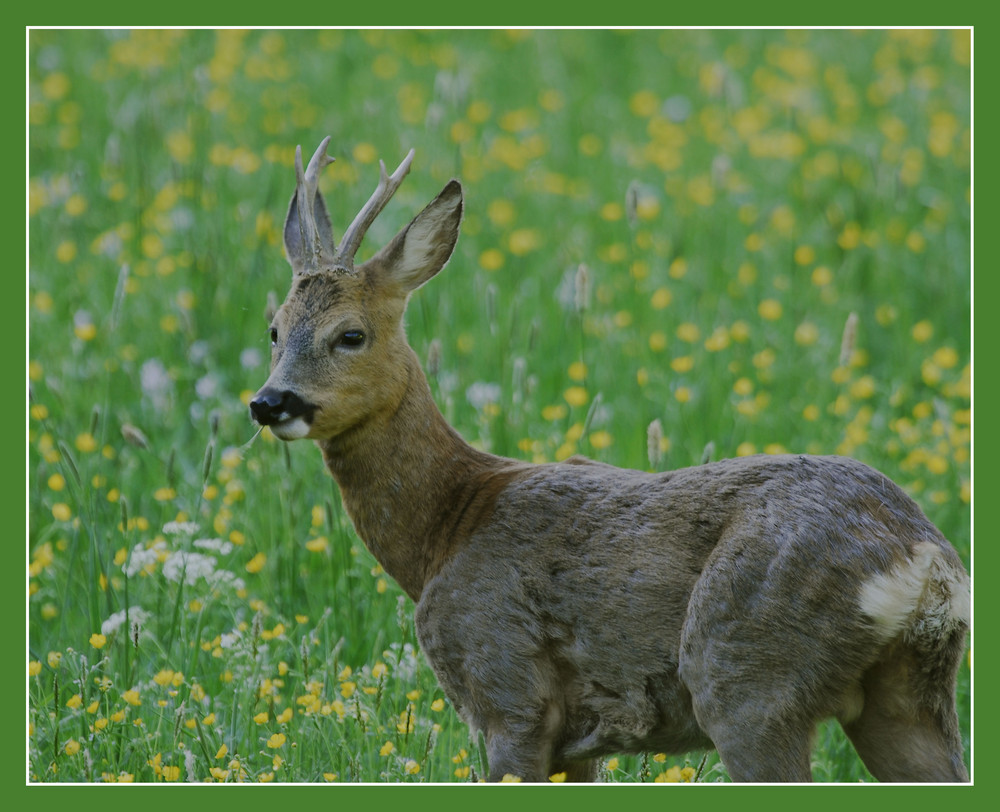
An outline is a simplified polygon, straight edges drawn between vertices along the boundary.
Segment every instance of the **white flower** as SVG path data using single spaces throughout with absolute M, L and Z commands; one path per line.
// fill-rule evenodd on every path
M 157 359 L 150 359 L 142 364 L 140 371 L 140 380 L 142 390 L 145 396 L 149 398 L 157 409 L 162 410 L 168 405 L 168 400 L 173 388 L 173 381 L 168 371 L 162 362 Z
M 225 555 L 232 551 L 234 545 L 230 542 L 216 538 L 210 539 L 198 539 L 193 542 L 195 547 L 216 552 L 220 555 Z
M 225 633 L 220 636 L 220 647 L 225 650 L 233 648 L 240 640 L 242 635 L 237 629 L 230 633 Z
M 469 403 L 478 410 L 483 409 L 489 403 L 495 404 L 500 401 L 501 393 L 500 384 L 494 383 L 476 382 L 469 386 L 466 391 L 466 397 Z
M 197 523 L 191 522 L 184 522 L 172 521 L 166 523 L 163 527 L 163 532 L 168 535 L 180 535 L 191 536 L 197 531 L 198 527 Z
M 132 577 L 149 566 L 154 565 L 159 561 L 161 554 L 166 551 L 168 545 L 163 541 L 158 541 L 150 548 L 146 548 L 140 545 L 133 548 L 131 554 L 126 562 L 122 566 L 123 571 L 128 577 Z
M 196 381 L 195 388 L 196 394 L 203 399 L 207 399 L 213 397 L 216 393 L 218 389 L 218 382 L 216 377 L 212 374 L 208 373 Z
M 249 348 L 242 351 L 240 355 L 240 363 L 243 368 L 247 370 L 253 370 L 260 366 L 262 362 L 262 356 L 259 350 L 255 348 Z
M 142 627 L 151 615 L 140 607 L 132 607 L 127 610 L 122 610 L 113 614 L 101 624 L 101 633 L 107 636 L 116 631 L 126 621 L 126 611 L 131 624 L 137 624 Z
M 198 553 L 180 551 L 170 556 L 163 565 L 163 576 L 170 581 L 178 581 L 183 577 L 185 584 L 192 585 L 202 578 L 208 579 L 215 572 L 216 558 Z

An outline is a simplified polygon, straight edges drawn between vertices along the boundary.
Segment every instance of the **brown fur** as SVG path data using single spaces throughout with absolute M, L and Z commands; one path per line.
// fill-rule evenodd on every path
M 443 268 L 456 242 L 462 207 L 461 189 L 454 181 L 385 248 L 357 269 L 297 267 L 292 290 L 273 320 L 276 336 L 271 375 L 252 403 L 253 415 L 285 439 L 315 439 L 360 537 L 413 600 L 420 645 L 459 714 L 485 736 L 492 780 L 509 773 L 536 782 L 562 770 L 573 780 L 592 780 L 602 754 L 717 747 L 734 781 L 810 781 L 810 741 L 817 721 L 837 715 L 875 777 L 889 781 L 967 781 L 953 696 L 968 623 L 968 576 L 952 547 L 897 485 L 861 463 L 837 457 L 778 456 L 737 459 L 654 475 L 576 459 L 536 466 L 479 452 L 466 444 L 441 416 L 402 328 L 408 294 Z M 285 246 L 289 258 L 307 256 L 306 245 Z

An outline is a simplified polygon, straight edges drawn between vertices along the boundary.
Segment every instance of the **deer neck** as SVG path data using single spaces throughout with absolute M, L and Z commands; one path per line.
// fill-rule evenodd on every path
M 318 442 L 327 466 L 339 486 L 346 509 L 360 537 L 385 570 L 416 602 L 427 580 L 437 572 L 452 547 L 461 541 L 461 521 L 476 493 L 476 485 L 501 459 L 473 449 L 448 425 L 435 404 L 417 358 L 411 351 L 406 364 L 407 385 L 398 407 L 374 415 L 360 425 L 334 438 Z

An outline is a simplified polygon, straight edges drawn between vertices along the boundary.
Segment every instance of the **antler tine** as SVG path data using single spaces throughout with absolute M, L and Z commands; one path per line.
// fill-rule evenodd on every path
M 331 140 L 331 136 L 327 136 L 321 143 L 312 157 L 305 174 L 306 182 L 312 186 L 313 190 L 317 188 L 320 172 L 327 166 L 336 160 L 325 153 Z M 298 165 L 301 166 L 301 158 L 297 157 Z M 300 154 L 300 147 L 298 151 Z
M 365 233 L 394 194 L 409 171 L 415 152 L 412 148 L 392 175 L 388 177 L 384 161 L 380 161 L 380 180 L 374 193 L 353 221 L 345 233 L 337 252 L 336 263 L 348 268 L 353 268 L 353 261 Z

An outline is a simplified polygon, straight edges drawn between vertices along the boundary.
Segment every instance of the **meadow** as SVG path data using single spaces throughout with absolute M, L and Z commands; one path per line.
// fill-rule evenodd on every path
M 380 158 L 391 168 L 415 147 L 413 170 L 365 239 L 361 259 L 382 245 L 454 176 L 465 184 L 466 214 L 456 253 L 445 270 L 412 298 L 406 327 L 446 419 L 476 446 L 521 459 L 552 462 L 579 453 L 623 467 L 663 470 L 752 453 L 837 453 L 860 458 L 899 482 L 971 563 L 971 47 L 969 31 L 283 31 L 34 30 L 29 39 L 27 546 L 27 782 L 468 782 L 485 776 L 483 749 L 457 717 L 418 650 L 410 603 L 357 539 L 313 444 L 282 444 L 265 431 L 256 437 L 246 405 L 268 371 L 267 301 L 282 299 L 292 278 L 280 244 L 297 143 L 308 157 L 326 134 L 335 159 L 321 183 L 338 235 L 375 187 Z M 607 758 L 601 780 L 616 782 L 728 781 L 714 753 Z M 831 782 L 872 781 L 837 724 L 822 726 L 814 750 L 814 778 Z M 971 653 L 959 678 L 959 709 L 968 760 L 971 756 Z

